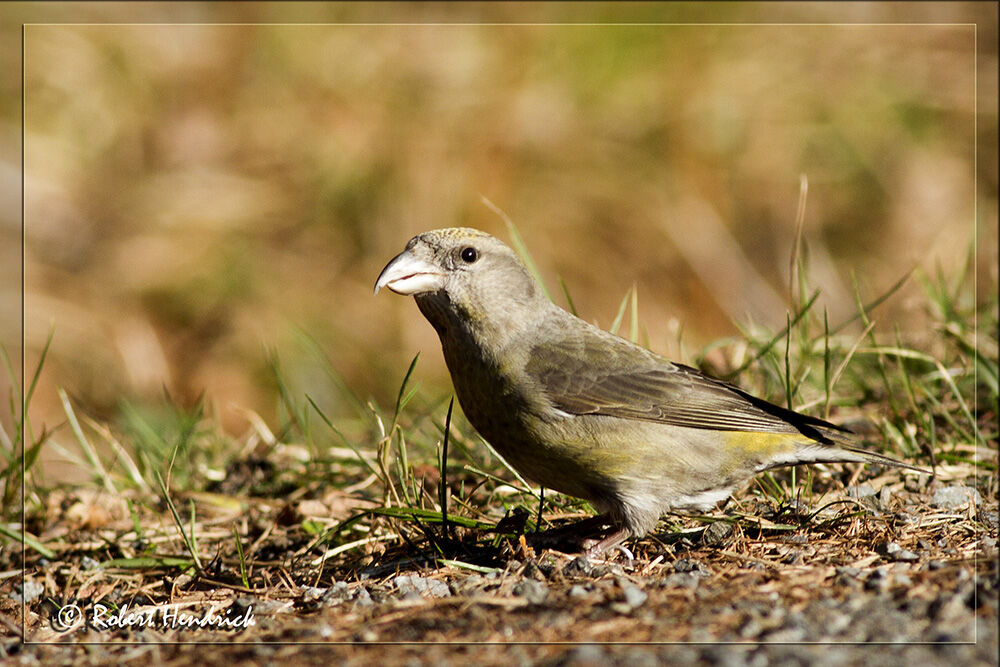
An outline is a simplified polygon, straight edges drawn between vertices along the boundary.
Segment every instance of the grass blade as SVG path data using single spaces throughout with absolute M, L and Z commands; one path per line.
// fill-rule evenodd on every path
M 481 201 L 504 221 L 505 224 L 514 246 L 529 272 L 539 285 L 547 298 L 552 302 L 552 297 L 543 280 L 540 273 L 515 225 L 506 213 L 486 197 L 481 195 Z
M 163 498 L 167 505 L 176 526 L 188 550 L 191 555 L 195 566 L 199 573 L 204 572 L 203 566 L 195 548 L 193 541 L 189 537 L 185 529 L 184 525 L 172 500 L 162 477 L 157 470 L 156 474 L 157 479 Z M 192 538 L 193 536 L 193 524 L 192 526 Z M 193 516 L 193 505 L 192 507 L 192 518 Z
M 627 291 L 620 304 L 615 317 L 612 322 L 609 332 L 617 336 L 625 314 L 634 287 Z
M 57 391 L 72 430 L 89 463 L 103 483 L 105 488 L 109 493 L 117 494 L 118 492 L 107 473 L 94 448 L 84 434 L 66 393 L 63 389 L 59 387 Z
M 57 554 L 43 545 L 38 539 L 31 535 L 4 524 L 0 524 L 0 535 L 4 536 L 16 542 L 34 550 L 44 557 L 50 559 L 54 559 Z
M 820 290 L 817 289 L 806 303 L 791 320 L 787 322 L 786 327 L 769 340 L 757 353 L 747 359 L 736 369 L 726 374 L 725 378 L 730 379 L 734 378 L 747 368 L 765 355 L 783 338 L 787 335 L 789 330 L 799 322 L 811 308 L 820 294 Z

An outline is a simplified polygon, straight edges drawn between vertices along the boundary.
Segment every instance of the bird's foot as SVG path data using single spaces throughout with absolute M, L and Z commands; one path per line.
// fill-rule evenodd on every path
M 622 528 L 609 535 L 603 539 L 592 544 L 585 550 L 585 556 L 588 558 L 599 556 L 609 549 L 616 549 L 622 552 L 626 557 L 629 562 L 633 561 L 634 557 L 630 550 L 622 544 L 631 534 L 629 530 Z
M 588 558 L 599 556 L 608 550 L 618 547 L 630 562 L 634 559 L 630 551 L 621 544 L 631 533 L 626 529 L 617 527 L 607 516 L 601 515 L 539 533 L 527 536 L 529 544 L 534 547 L 550 548 L 569 553 L 574 552 L 581 552 Z

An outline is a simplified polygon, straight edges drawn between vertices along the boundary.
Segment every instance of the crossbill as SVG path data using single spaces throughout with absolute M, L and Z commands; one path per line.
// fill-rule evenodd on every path
M 774 467 L 821 462 L 872 462 L 921 470 L 860 447 L 852 433 L 831 423 L 769 403 L 690 367 L 669 361 L 644 348 L 583 321 L 549 301 L 512 249 L 488 234 L 469 228 L 448 228 L 420 234 L 386 265 L 375 283 L 375 294 L 383 287 L 415 298 L 418 308 L 438 334 L 457 397 L 470 423 L 518 472 L 544 486 L 591 502 L 610 527 L 609 535 L 588 550 L 592 555 L 652 530 L 663 513 L 674 510 L 708 510 L 757 473 Z

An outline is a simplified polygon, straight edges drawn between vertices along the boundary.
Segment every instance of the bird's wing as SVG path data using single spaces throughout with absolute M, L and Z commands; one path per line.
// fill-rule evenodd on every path
M 696 369 L 667 361 L 629 342 L 588 326 L 587 330 L 556 338 L 534 346 L 525 368 L 529 376 L 538 384 L 555 407 L 572 415 L 602 415 L 651 421 L 694 428 L 729 431 L 750 431 L 772 433 L 801 433 L 821 442 L 841 441 L 846 431 L 830 423 L 791 411 L 752 396 L 736 387 L 706 375 Z

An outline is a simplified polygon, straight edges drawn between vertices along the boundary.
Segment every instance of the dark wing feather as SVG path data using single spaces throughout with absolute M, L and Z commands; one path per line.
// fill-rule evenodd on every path
M 729 431 L 748 431 L 778 433 L 801 433 L 820 442 L 845 441 L 846 430 L 819 419 L 799 414 L 750 395 L 736 387 L 706 375 L 696 369 L 667 361 L 629 342 L 589 326 L 583 331 L 535 346 L 525 370 L 538 384 L 556 408 L 574 415 L 599 415 L 644 420 L 694 428 Z

